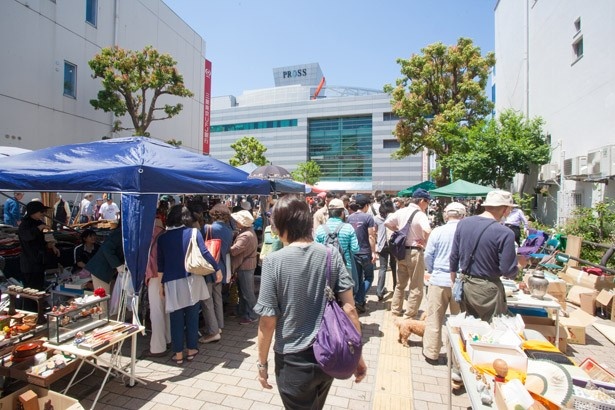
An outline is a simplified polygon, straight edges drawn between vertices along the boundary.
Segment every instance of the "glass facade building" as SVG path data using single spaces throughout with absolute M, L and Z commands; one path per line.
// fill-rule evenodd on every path
M 372 116 L 362 116 L 360 117 L 350 117 L 319 119 L 308 120 L 308 159 L 313 160 L 319 164 L 323 174 L 322 181 L 372 181 Z
M 401 160 L 392 159 L 391 154 L 400 146 L 392 133 L 398 121 L 391 113 L 390 95 L 380 91 L 361 88 L 319 86 L 324 82 L 319 64 L 312 64 L 275 68 L 274 73 L 275 87 L 266 89 L 246 91 L 240 96 L 221 96 L 212 98 L 210 151 L 211 155 L 223 161 L 228 161 L 236 152 L 229 146 L 242 137 L 254 136 L 268 149 L 264 154 L 268 161 L 292 171 L 300 163 L 312 160 L 319 164 L 323 174 L 317 186 L 322 189 L 352 192 L 370 192 L 378 190 L 396 192 L 423 181 L 428 172 L 422 155 L 410 156 Z

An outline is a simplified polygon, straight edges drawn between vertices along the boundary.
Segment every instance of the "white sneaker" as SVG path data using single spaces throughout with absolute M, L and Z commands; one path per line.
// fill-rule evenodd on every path
M 200 343 L 209 343 L 216 342 L 220 340 L 221 340 L 221 336 L 220 332 L 215 334 L 201 337 L 199 340 Z

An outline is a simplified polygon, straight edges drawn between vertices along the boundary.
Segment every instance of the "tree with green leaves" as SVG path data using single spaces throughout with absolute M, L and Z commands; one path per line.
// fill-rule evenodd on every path
M 450 180 L 448 167 L 442 163 L 462 142 L 466 129 L 490 114 L 493 105 L 486 95 L 485 90 L 490 70 L 495 64 L 495 54 L 491 52 L 482 57 L 480 48 L 474 45 L 472 39 L 460 38 L 455 45 L 447 46 L 440 42 L 429 45 L 421 50 L 422 54 L 412 56 L 408 59 L 398 59 L 403 77 L 396 79 L 396 86 L 386 85 L 383 89 L 392 95 L 392 112 L 400 118 L 394 133 L 400 143 L 400 148 L 392 154 L 394 158 L 399 159 L 421 152 L 426 148 L 431 153 L 435 154 L 438 167 L 436 178 L 438 186 L 446 185 Z
M 296 169 L 291 172 L 293 180 L 301 182 L 307 184 L 312 185 L 319 181 L 322 175 L 322 172 L 320 166 L 317 162 L 310 160 L 311 161 L 303 162 L 298 164 Z
M 266 165 L 268 161 L 264 155 L 267 149 L 258 139 L 252 136 L 244 136 L 229 146 L 235 150 L 235 155 L 229 159 L 229 164 L 233 166 L 240 166 L 251 162 L 258 166 Z
M 512 110 L 505 110 L 495 119 L 478 123 L 466 132 L 467 137 L 445 158 L 441 160 L 443 165 L 452 170 L 455 177 L 464 179 L 476 183 L 504 188 L 513 178 L 517 174 L 529 174 L 531 165 L 542 165 L 548 163 L 550 159 L 550 146 L 547 142 L 547 138 L 543 131 L 544 122 L 539 116 L 528 120 L 523 115 Z
M 172 118 L 181 112 L 183 105 L 180 103 L 157 106 L 159 98 L 163 96 L 192 97 L 193 93 L 184 86 L 183 76 L 177 71 L 176 62 L 169 54 L 161 54 L 150 46 L 146 46 L 142 51 L 127 50 L 117 47 L 104 48 L 88 63 L 93 72 L 93 77 L 102 79 L 103 89 L 98 92 L 97 99 L 90 100 L 90 104 L 96 109 L 101 109 L 106 112 L 113 112 L 117 118 L 128 114 L 132 122 L 133 127 L 124 129 L 120 120 L 115 121 L 114 130 L 134 130 L 134 135 L 149 136 L 146 131 L 152 122 Z

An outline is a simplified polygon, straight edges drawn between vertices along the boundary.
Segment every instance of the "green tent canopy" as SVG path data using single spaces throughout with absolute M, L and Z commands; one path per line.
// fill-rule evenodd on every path
M 407 188 L 403 190 L 398 192 L 397 196 L 402 197 L 411 197 L 415 190 L 421 188 L 427 191 L 429 191 L 436 188 L 436 184 L 431 181 L 424 181 L 420 183 Z
M 475 197 L 479 196 L 484 197 L 489 192 L 495 189 L 491 187 L 487 187 L 469 182 L 460 179 L 448 185 L 435 189 L 430 190 L 429 192 L 431 196 L 440 197 Z

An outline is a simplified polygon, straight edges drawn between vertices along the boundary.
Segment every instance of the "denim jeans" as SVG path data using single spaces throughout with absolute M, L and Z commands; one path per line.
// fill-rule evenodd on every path
M 374 266 L 372 262 L 371 255 L 355 255 L 354 256 L 356 264 L 358 281 L 357 282 L 357 291 L 355 295 L 355 304 L 363 305 L 365 303 L 367 291 L 368 291 L 372 284 L 374 276 Z
M 176 353 L 182 352 L 184 348 L 184 337 L 186 340 L 186 347 L 189 349 L 197 349 L 198 345 L 199 303 L 197 302 L 196 304 L 174 311 L 170 313 L 171 331 L 171 340 L 173 352 Z
M 390 263 L 392 273 L 393 283 L 393 289 L 395 288 L 397 280 L 397 262 L 395 258 L 391 255 L 388 248 L 384 247 L 379 253 L 379 273 L 377 287 L 377 295 L 382 296 L 385 286 L 387 265 Z
M 287 354 L 283 354 L 275 353 L 275 368 L 276 380 L 281 399 L 286 409 L 323 409 L 333 378 L 322 371 L 314 356 L 312 347 L 302 352 Z
M 237 273 L 237 282 L 239 290 L 239 298 L 238 313 L 241 318 L 254 320 L 259 318 L 253 309 L 257 301 L 256 299 L 254 287 L 254 269 L 250 270 L 239 270 Z

